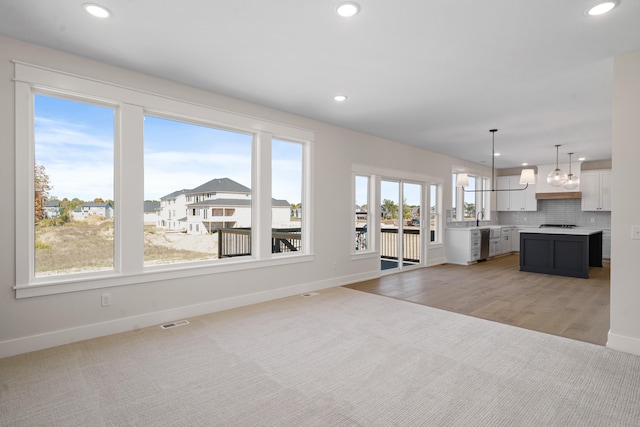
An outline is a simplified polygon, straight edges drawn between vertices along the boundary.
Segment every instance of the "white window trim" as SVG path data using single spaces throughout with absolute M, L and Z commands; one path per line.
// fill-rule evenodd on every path
M 430 227 L 431 205 L 431 195 L 430 186 L 433 185 L 436 187 L 436 210 L 435 214 L 436 218 L 436 223 L 435 227 L 436 231 L 436 241 L 430 241 L 430 236 L 427 240 L 427 245 L 432 248 L 443 246 L 443 231 L 444 227 L 443 216 L 443 197 L 444 187 L 442 183 L 430 182 L 426 191 L 426 198 L 428 205 L 425 221 Z
M 466 218 L 463 217 L 464 203 L 464 193 L 458 189 L 452 179 L 453 174 L 466 173 L 471 176 L 476 177 L 481 186 L 484 186 L 485 180 L 487 178 L 489 182 L 489 186 L 491 186 L 491 179 L 483 173 L 477 170 L 458 166 L 453 166 L 449 176 L 455 191 L 455 199 L 456 205 L 462 207 L 455 213 L 461 217 L 461 218 L 451 216 L 451 222 L 459 222 L 472 221 L 472 219 Z M 476 193 L 475 203 L 476 207 L 482 205 L 482 203 L 478 203 L 479 200 L 483 200 L 486 207 L 485 215 L 483 219 L 485 221 L 491 220 L 491 207 L 493 196 L 491 191 L 481 192 Z M 453 199 L 451 208 L 453 211 L 453 204 L 454 200 Z
M 308 130 L 244 115 L 99 80 L 15 61 L 16 187 L 16 297 L 21 298 L 195 276 L 245 269 L 313 261 L 313 249 L 312 162 L 314 133 Z M 219 128 L 254 134 L 254 148 L 261 147 L 253 154 L 252 183 L 256 197 L 253 212 L 255 223 L 253 255 L 242 258 L 144 267 L 144 252 L 142 202 L 144 193 L 143 174 L 143 117 L 146 112 L 160 113 L 176 118 Z M 31 215 L 24 212 L 33 212 L 34 180 L 33 176 L 34 152 L 33 111 L 33 95 L 35 91 L 87 100 L 114 107 L 120 119 L 116 119 L 114 195 L 116 202 L 116 240 L 115 267 L 114 271 L 83 273 L 35 278 L 34 273 L 34 227 Z M 272 255 L 270 250 L 271 224 L 266 225 L 258 218 L 271 218 L 271 204 L 270 183 L 270 141 L 272 137 L 303 144 L 303 248 L 302 252 Z M 126 215 L 122 212 L 140 209 L 140 215 Z
M 351 200 L 354 205 L 356 198 L 356 187 L 355 183 L 357 175 L 368 178 L 367 208 L 368 212 L 367 217 L 367 246 L 366 250 L 355 250 L 355 245 L 351 244 L 351 253 L 352 257 L 363 257 L 363 255 L 374 253 L 374 245 L 373 236 L 371 232 L 372 226 L 371 216 L 372 212 L 371 209 L 373 205 L 371 201 L 375 192 L 375 183 L 374 176 L 364 173 L 352 172 L 351 187 Z M 353 212 L 351 212 L 351 218 L 349 223 L 353 225 Z

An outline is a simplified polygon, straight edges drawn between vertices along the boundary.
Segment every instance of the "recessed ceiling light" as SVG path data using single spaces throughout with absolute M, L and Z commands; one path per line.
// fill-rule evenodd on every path
M 347 97 L 348 96 L 342 95 L 337 95 L 333 97 L 336 102 L 342 102 L 346 101 Z
M 522 163 L 522 166 L 528 166 L 528 164 L 529 163 L 526 162 Z
M 85 3 L 83 6 L 86 11 L 93 16 L 99 18 L 103 19 L 107 18 L 111 16 L 111 12 L 109 10 L 102 6 L 95 4 L 89 3 Z
M 589 16 L 596 16 L 604 14 L 612 10 L 619 4 L 618 0 L 610 1 L 602 2 L 596 5 L 591 7 L 585 11 L 585 14 Z
M 495 158 L 496 157 L 501 155 L 501 153 L 497 152 L 495 153 L 494 154 Z
M 582 161 L 586 160 L 586 157 L 581 157 L 577 160 Z
M 344 17 L 351 17 L 355 15 L 359 12 L 360 8 L 358 3 L 349 1 L 347 2 L 343 2 L 338 5 L 335 10 L 338 15 Z

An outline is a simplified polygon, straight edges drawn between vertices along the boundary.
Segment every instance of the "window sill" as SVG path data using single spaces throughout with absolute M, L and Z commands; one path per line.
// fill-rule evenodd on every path
M 28 285 L 14 285 L 17 299 L 66 293 L 131 285 L 156 281 L 176 279 L 216 274 L 235 271 L 309 262 L 314 261 L 314 255 L 279 255 L 269 260 L 259 260 L 249 259 L 225 261 L 215 265 L 190 264 L 177 266 L 173 265 L 147 268 L 144 272 L 137 274 L 112 274 L 100 276 L 94 275 L 87 277 L 86 275 L 79 277 L 66 276 L 62 279 L 36 283 Z

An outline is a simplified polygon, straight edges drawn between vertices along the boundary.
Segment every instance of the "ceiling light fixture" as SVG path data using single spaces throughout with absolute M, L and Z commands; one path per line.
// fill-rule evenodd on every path
M 358 13 L 360 9 L 359 3 L 348 1 L 347 2 L 343 2 L 338 5 L 335 10 L 338 15 L 342 17 L 352 17 Z
M 567 174 L 561 170 L 558 165 L 558 150 L 561 145 L 555 145 L 556 149 L 556 167 L 553 171 L 548 174 L 547 179 L 547 183 L 555 187 L 559 187 L 563 186 L 566 182 L 568 178 Z
M 570 190 L 574 190 L 578 188 L 579 184 L 579 177 L 576 176 L 572 174 L 571 165 L 571 156 L 575 153 L 568 153 L 569 157 L 569 172 L 567 176 L 568 178 L 566 182 L 563 187 L 566 189 Z
M 333 97 L 336 102 L 343 102 L 347 100 L 347 96 L 345 95 L 337 95 Z
M 83 6 L 86 12 L 97 18 L 105 19 L 111 16 L 111 12 L 106 8 L 102 6 L 96 4 L 90 3 L 85 3 Z
M 495 144 L 495 133 L 498 129 L 491 129 L 492 137 L 492 164 L 491 187 L 490 189 L 472 190 L 466 190 L 463 188 L 469 186 L 468 173 L 458 173 L 456 179 L 456 187 L 462 187 L 463 192 L 472 192 L 517 191 L 521 191 L 527 189 L 529 184 L 535 184 L 535 173 L 534 169 L 522 169 L 519 183 L 525 185 L 525 187 L 512 189 L 511 188 L 505 189 L 497 189 L 495 185 L 495 174 L 494 159 L 496 155 L 494 148 Z
M 610 1 L 602 2 L 596 5 L 589 8 L 584 13 L 589 16 L 597 16 L 605 14 L 609 12 L 619 5 L 619 1 L 615 0 L 616 1 Z

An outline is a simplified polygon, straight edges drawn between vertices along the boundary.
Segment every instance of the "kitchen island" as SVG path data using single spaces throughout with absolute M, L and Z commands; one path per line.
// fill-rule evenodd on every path
M 520 271 L 524 271 L 582 278 L 589 278 L 589 266 L 602 267 L 602 230 L 577 228 L 573 229 L 555 228 L 540 228 L 538 229 L 527 229 L 520 232 Z

